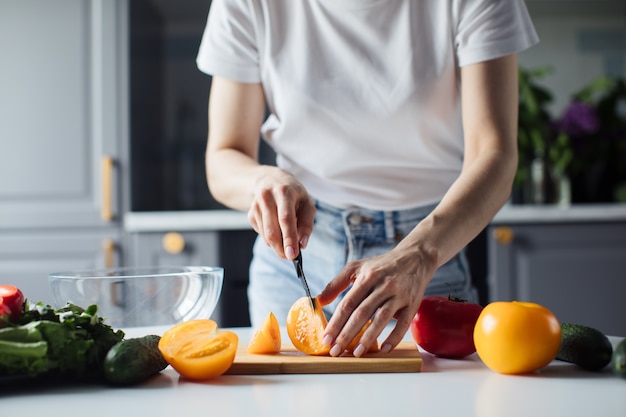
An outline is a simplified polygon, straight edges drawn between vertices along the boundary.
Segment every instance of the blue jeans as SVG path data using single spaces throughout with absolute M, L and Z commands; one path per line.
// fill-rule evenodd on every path
M 316 201 L 317 211 L 313 231 L 307 247 L 303 252 L 303 267 L 312 296 L 320 293 L 329 281 L 337 275 L 347 262 L 379 255 L 387 252 L 394 248 L 401 239 L 413 230 L 418 223 L 431 212 L 435 205 L 399 211 L 374 211 L 357 208 L 341 209 Z M 305 295 L 292 262 L 281 259 L 259 237 L 255 242 L 250 270 L 250 281 L 248 289 L 249 307 L 252 327 L 258 327 L 264 318 L 270 311 L 274 313 L 281 324 L 285 323 L 289 308 L 299 298 Z M 464 252 L 462 251 L 437 270 L 427 289 L 426 295 L 449 295 L 477 302 L 476 290 L 472 287 L 467 261 Z M 343 296 L 339 296 L 334 302 L 324 308 L 326 314 L 330 316 Z

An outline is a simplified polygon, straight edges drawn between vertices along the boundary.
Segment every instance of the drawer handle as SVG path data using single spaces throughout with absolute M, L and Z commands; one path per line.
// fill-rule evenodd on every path
M 493 233 L 493 236 L 498 243 L 502 245 L 509 245 L 513 241 L 514 235 L 512 228 L 505 226 L 496 227 Z
M 106 239 L 103 241 L 104 259 L 104 266 L 106 269 L 110 269 L 114 267 L 115 249 L 115 242 L 111 239 Z
M 180 254 L 185 248 L 186 243 L 184 237 L 180 233 L 174 232 L 169 232 L 164 235 L 162 239 L 162 245 L 165 251 L 170 254 Z
M 111 283 L 111 301 L 114 306 L 121 307 L 125 307 L 125 282 L 121 281 L 115 281 Z
M 113 166 L 113 161 L 112 156 L 106 155 L 102 157 L 102 165 L 101 169 L 102 179 L 102 192 L 101 215 L 102 220 L 106 222 L 110 222 L 113 220 L 112 201 L 112 188 Z

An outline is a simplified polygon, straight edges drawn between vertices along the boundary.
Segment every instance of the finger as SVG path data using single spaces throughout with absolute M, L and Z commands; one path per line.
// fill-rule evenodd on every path
M 259 208 L 262 226 L 262 233 L 267 244 L 276 252 L 278 256 L 284 259 L 285 255 L 283 249 L 283 242 L 281 229 L 278 221 L 276 204 L 271 192 L 264 192 L 257 201 Z
M 362 309 L 355 308 L 345 301 L 345 297 L 333 315 L 326 329 L 323 342 L 331 347 L 329 354 L 334 357 L 339 356 L 343 353 L 360 330 L 360 326 L 357 323 L 361 321 L 367 322 L 367 318 L 361 316 L 364 314 Z
M 304 249 L 307 247 L 309 236 L 312 234 L 316 210 L 314 203 L 309 199 L 299 208 L 298 213 L 297 224 L 300 248 Z
M 353 286 L 340 303 L 328 324 L 323 341 L 332 343 L 331 352 L 331 356 L 339 356 L 347 347 L 375 313 L 377 307 L 380 303 L 376 296 L 370 294 L 370 290 L 364 285 Z
M 350 316 L 358 304 L 351 305 L 351 299 L 348 295 L 339 303 L 330 320 L 325 329 L 322 341 L 326 345 L 331 346 L 331 350 L 337 342 L 337 337 L 350 317 Z M 331 352 L 331 355 L 336 356 L 342 352 L 345 348 L 343 345 L 339 345 L 340 352 Z M 318 300 L 325 300 L 319 302 L 324 306 L 323 302 L 326 302 L 326 298 L 318 297 Z M 327 296 L 329 293 L 325 293 Z
M 376 310 L 371 323 L 361 337 L 359 343 L 354 350 L 354 356 L 359 357 L 366 353 L 373 344 L 376 343 L 379 336 L 384 330 L 395 314 L 396 310 L 391 300 L 387 300 Z
M 296 256 L 300 248 L 299 244 L 298 227 L 294 200 L 291 198 L 289 192 L 278 199 L 277 216 L 282 238 L 282 248 L 286 258 L 289 260 L 293 260 Z
M 346 349 L 362 331 L 364 327 L 369 326 L 366 331 L 362 335 L 358 345 L 353 353 L 356 356 L 362 356 L 370 347 L 382 330 L 382 328 L 377 329 L 373 322 L 370 322 L 373 316 L 376 311 L 376 307 L 372 304 L 365 302 L 359 305 L 352 313 L 345 324 L 340 331 L 331 347 L 331 356 L 337 356 L 343 353 Z
M 399 344 L 402 340 L 409 329 L 411 321 L 415 313 L 411 314 L 412 310 L 408 308 L 404 308 L 397 313 L 396 316 L 397 321 L 395 326 L 383 343 L 381 345 L 381 352 L 389 352 Z
M 248 221 L 253 229 L 253 230 L 259 234 L 261 234 L 262 230 L 262 227 L 258 227 L 260 226 L 258 219 L 257 212 L 255 209 L 256 206 L 253 204 L 249 210 L 247 214 L 247 217 Z

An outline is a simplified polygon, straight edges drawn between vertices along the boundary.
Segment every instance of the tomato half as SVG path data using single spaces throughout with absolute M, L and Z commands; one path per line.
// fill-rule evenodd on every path
M 3 300 L 2 302 L 10 311 L 11 318 L 14 320 L 22 316 L 23 310 L 23 306 L 25 298 L 21 290 L 13 285 L 2 284 L 0 287 L 0 296 Z M 0 311 L 0 316 L 3 315 Z
M 286 323 L 287 333 L 295 348 L 301 352 L 310 355 L 323 356 L 328 355 L 331 347 L 322 343 L 322 337 L 328 322 L 319 301 L 315 298 L 315 309 L 311 305 L 311 300 L 307 297 L 302 297 L 293 304 L 288 313 Z M 363 334 L 372 322 L 368 320 L 344 351 L 349 354 L 353 354 Z M 377 340 L 368 348 L 367 353 L 372 353 L 380 351 Z
M 536 303 L 511 301 L 513 302 L 494 302 L 487 305 L 483 310 L 477 321 L 474 331 L 474 340 L 477 353 L 486 366 L 499 373 L 506 374 L 518 374 L 534 372 L 548 365 L 556 356 L 559 350 L 561 342 L 561 326 L 554 314 L 548 309 Z
M 287 333 L 295 348 L 303 353 L 311 355 L 329 355 L 330 347 L 322 343 L 323 333 L 328 323 L 327 319 L 317 298 L 314 303 L 315 309 L 311 305 L 311 300 L 307 297 L 302 297 L 294 302 L 289 311 L 287 316 L 286 323 Z
M 205 380 L 214 378 L 221 375 L 229 369 L 235 359 L 238 343 L 238 337 L 235 333 L 225 330 L 219 330 L 215 322 L 207 319 L 198 319 L 184 322 L 175 325 L 164 333 L 159 341 L 158 348 L 165 359 L 179 374 L 188 379 L 195 380 Z
M 428 352 L 441 357 L 452 358 L 462 358 L 475 352 L 473 336 L 475 324 L 482 310 L 482 306 L 455 298 L 440 296 L 424 296 L 410 327 L 413 338 L 418 345 Z

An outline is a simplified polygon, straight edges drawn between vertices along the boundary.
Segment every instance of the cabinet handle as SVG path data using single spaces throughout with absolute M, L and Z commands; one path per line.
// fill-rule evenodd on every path
M 110 222 L 113 220 L 112 201 L 112 188 L 113 166 L 113 158 L 108 155 L 104 155 L 102 158 L 101 176 L 102 174 L 102 193 L 101 218 L 106 222 Z
M 494 238 L 499 244 L 504 245 L 509 245 L 513 241 L 514 235 L 512 228 L 505 226 L 499 226 L 501 227 L 496 227 L 493 233 Z
M 114 263 L 115 251 L 115 243 L 113 239 L 106 239 L 103 241 L 104 259 L 104 265 L 105 269 L 110 269 L 114 267 L 115 261 Z
M 169 232 L 164 235 L 162 239 L 162 245 L 164 249 L 167 253 L 173 254 L 177 254 L 181 253 L 184 249 L 186 244 L 184 237 L 180 233 L 174 232 Z
M 110 285 L 111 297 L 111 301 L 114 306 L 121 307 L 125 307 L 125 281 L 113 281 Z

